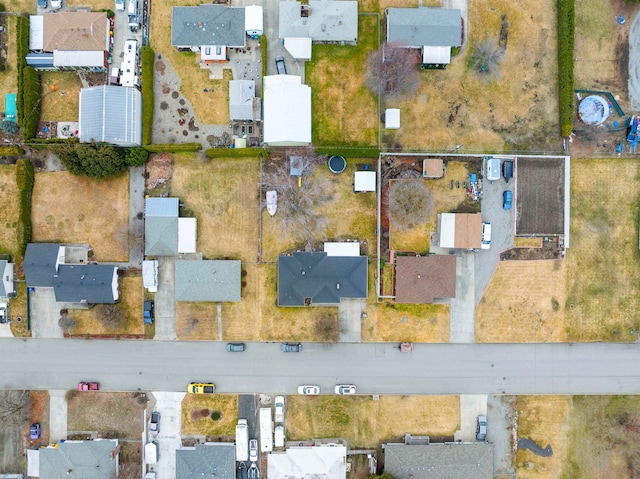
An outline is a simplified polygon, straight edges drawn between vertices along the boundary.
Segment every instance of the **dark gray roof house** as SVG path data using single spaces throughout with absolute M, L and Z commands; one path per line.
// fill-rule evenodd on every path
M 176 462 L 175 479 L 200 479 L 204 477 L 214 477 L 217 479 L 235 479 L 235 445 L 232 443 L 206 443 L 204 444 L 196 444 L 195 447 L 183 447 L 176 450 Z
M 349 257 L 341 256 L 329 256 L 324 252 L 309 253 L 305 252 L 295 252 L 288 255 L 281 255 L 278 259 L 278 306 L 339 305 L 341 298 L 366 298 L 368 291 L 368 260 L 366 256 Z
M 385 444 L 384 449 L 385 463 L 383 469 L 396 479 L 429 479 L 436 478 L 459 479 L 493 479 L 493 444 L 481 442 L 472 443 L 433 443 L 426 445 Z
M 188 48 L 206 46 L 244 47 L 246 38 L 245 21 L 245 9 L 213 4 L 207 4 L 196 6 L 172 6 L 171 45 L 178 48 Z
M 304 4 L 298 1 L 285 0 L 279 2 L 279 37 L 283 39 L 293 37 L 309 38 L 317 42 L 343 42 L 353 44 L 357 43 L 358 35 L 358 2 L 349 0 L 309 0 Z
M 202 261 L 190 260 L 176 260 L 175 265 L 175 301 L 211 302 L 239 302 L 241 298 L 241 260 L 206 260 Z
M 117 440 L 98 439 L 89 441 L 71 441 L 59 442 L 57 447 L 48 447 L 39 449 L 39 478 L 44 479 L 115 479 L 117 474 L 118 466 Z
M 57 271 L 59 264 L 64 263 L 64 253 L 60 246 L 56 244 L 46 244 L 30 243 L 27 246 L 24 258 L 23 267 L 26 279 L 27 287 L 52 287 L 54 282 L 54 277 Z
M 419 48 L 426 46 L 434 46 L 457 47 L 462 45 L 462 21 L 460 9 L 446 9 L 435 7 L 420 7 L 418 8 L 387 8 L 387 41 L 391 43 L 400 43 L 408 47 Z

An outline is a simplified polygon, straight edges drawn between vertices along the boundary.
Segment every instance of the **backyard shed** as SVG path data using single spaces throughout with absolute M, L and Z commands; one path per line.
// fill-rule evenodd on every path
M 356 171 L 354 174 L 354 192 L 376 192 L 376 171 Z
M 449 248 L 472 249 L 481 247 L 482 227 L 482 216 L 478 213 L 442 213 L 438 215 L 438 231 L 440 239 L 439 246 L 443 248 Z
M 386 109 L 385 114 L 385 129 L 400 129 L 400 109 Z
M 273 75 L 263 77 L 264 95 L 264 142 L 271 146 L 302 146 L 311 144 L 311 88 L 303 84 L 301 77 L 290 75 Z

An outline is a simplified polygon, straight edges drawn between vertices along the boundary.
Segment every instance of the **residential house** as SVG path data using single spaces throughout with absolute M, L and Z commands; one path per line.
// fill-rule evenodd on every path
M 482 228 L 482 217 L 480 213 L 440 213 L 438 219 L 439 247 L 444 248 L 469 249 L 481 248 Z
M 288 447 L 284 453 L 272 453 L 267 456 L 267 478 L 272 479 L 309 478 L 320 479 L 346 479 L 347 449 L 345 445 L 331 444 L 307 447 L 303 446 Z
M 172 6 L 171 45 L 179 49 L 197 52 L 200 63 L 228 62 L 227 48 L 245 48 L 246 42 L 245 8 L 239 7 L 234 7 L 218 4 L 204 4 L 197 6 Z
M 395 256 L 395 299 L 397 303 L 427 304 L 434 303 L 435 299 L 452 298 L 456 297 L 456 257 L 452 255 L 428 255 L 426 256 Z
M 290 254 L 280 255 L 278 259 L 278 306 L 310 306 L 314 305 L 331 306 L 338 306 L 342 298 L 366 298 L 368 291 L 368 258 L 364 256 L 353 256 L 331 255 L 326 252 L 295 252 Z
M 201 479 L 204 477 L 214 477 L 217 479 L 235 479 L 236 462 L 235 461 L 235 445 L 232 443 L 214 443 L 208 442 L 203 444 L 197 444 L 193 447 L 182 447 L 176 450 L 175 471 L 175 479 Z
M 187 260 L 176 260 L 175 265 L 175 301 L 202 302 L 239 302 L 241 298 L 241 260 L 205 260 L 201 261 Z
M 52 288 L 57 302 L 69 303 L 69 307 L 74 304 L 78 307 L 85 307 L 95 304 L 113 304 L 118 300 L 119 294 L 117 266 L 104 264 L 66 264 L 65 259 L 65 246 L 56 244 L 38 243 L 31 243 L 27 245 L 23 266 L 27 288 Z
M 145 204 L 145 254 L 149 256 L 170 256 L 185 253 L 196 253 L 197 224 L 196 218 L 179 218 L 179 198 L 147 198 Z
M 400 44 L 409 48 L 421 49 L 423 65 L 428 65 L 444 67 L 451 62 L 451 48 L 462 46 L 463 40 L 462 19 L 460 9 L 447 9 L 436 7 L 420 7 L 418 8 L 390 8 L 386 9 L 387 25 L 387 42 Z
M 274 75 L 263 77 L 264 115 L 264 130 L 263 134 L 264 142 L 271 146 L 307 146 L 311 144 L 311 88 L 307 85 L 302 84 L 302 77 L 290 75 Z
M 39 461 L 39 479 L 114 479 L 118 476 L 120 446 L 117 439 L 95 439 L 97 440 L 59 442 L 54 446 L 38 449 Z
M 81 88 L 79 104 L 79 138 L 81 142 L 103 142 L 125 147 L 141 145 L 142 141 L 141 135 L 142 115 L 142 99 L 140 91 L 135 88 L 125 88 L 109 85 Z
M 2 280 L 0 283 L 0 299 L 6 299 L 11 297 L 15 297 L 16 293 L 14 273 L 14 264 L 6 260 L 0 260 L 0 271 L 2 274 Z
M 235 121 L 261 121 L 261 103 L 260 98 L 255 96 L 255 80 L 231 80 L 229 83 L 229 112 L 230 120 Z
M 27 64 L 37 69 L 84 70 L 95 71 L 104 71 L 108 66 L 108 55 L 110 43 L 109 32 L 109 23 L 106 12 L 69 11 L 30 16 L 29 47 L 31 52 L 26 57 Z

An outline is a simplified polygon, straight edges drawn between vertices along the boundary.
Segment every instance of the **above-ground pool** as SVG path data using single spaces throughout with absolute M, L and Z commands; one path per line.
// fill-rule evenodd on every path
M 328 166 L 330 170 L 334 173 L 342 173 L 346 168 L 347 164 L 345 158 L 342 156 L 331 156 L 328 161 Z

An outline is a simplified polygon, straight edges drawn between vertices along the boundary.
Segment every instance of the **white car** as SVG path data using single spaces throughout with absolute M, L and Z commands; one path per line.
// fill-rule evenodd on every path
M 61 9 L 62 7 L 62 0 L 51 0 L 51 2 L 50 4 L 52 9 Z
M 482 222 L 482 232 L 481 249 L 488 249 L 490 248 L 491 238 L 491 223 L 486 222 Z
M 356 386 L 354 385 L 336 385 L 335 388 L 335 394 L 342 395 L 352 395 L 356 393 Z
M 123 0 L 115 0 L 115 7 L 116 11 L 124 11 L 125 9 L 125 1 Z
M 257 462 L 258 458 L 258 443 L 257 439 L 251 439 L 249 442 L 249 460 L 252 462 Z
M 316 385 L 302 385 L 298 387 L 298 394 L 303 395 L 318 395 L 320 392 L 320 387 Z

